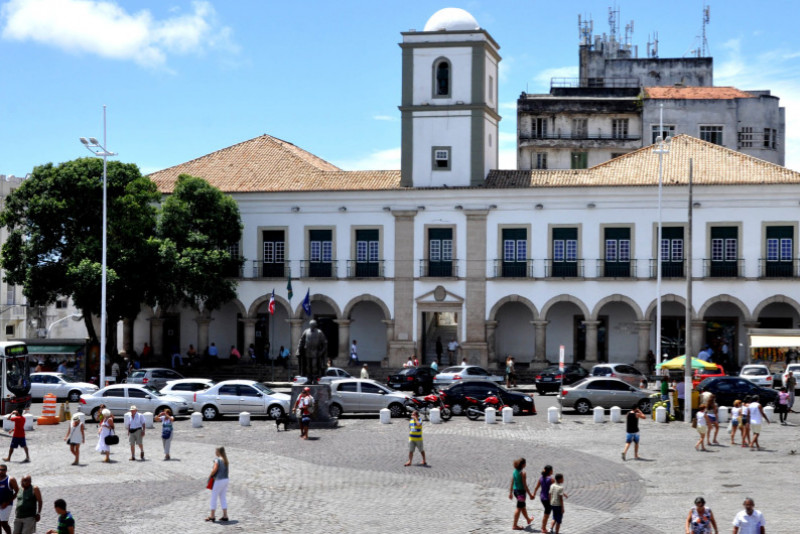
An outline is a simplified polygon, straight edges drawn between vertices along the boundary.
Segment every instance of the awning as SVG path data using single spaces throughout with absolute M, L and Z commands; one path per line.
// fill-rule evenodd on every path
M 85 347 L 83 344 L 71 344 L 49 345 L 28 344 L 28 351 L 29 355 L 38 354 L 44 355 L 61 354 L 74 354 Z
M 751 348 L 765 348 L 800 347 L 800 330 L 790 329 L 751 329 L 749 332 Z

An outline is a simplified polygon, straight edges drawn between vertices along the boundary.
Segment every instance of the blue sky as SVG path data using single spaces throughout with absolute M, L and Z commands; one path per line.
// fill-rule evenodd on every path
M 146 174 L 266 133 L 284 139 L 345 169 L 399 169 L 401 64 L 400 32 L 423 28 L 430 15 L 444 7 L 460 7 L 470 12 L 501 46 L 501 168 L 515 167 L 516 100 L 521 92 L 547 92 L 550 76 L 577 76 L 578 14 L 593 18 L 595 33 L 607 32 L 610 1 L 546 1 L 496 0 L 457 2 L 378 0 L 307 1 L 239 0 L 176 0 L 116 2 L 100 0 L 0 0 L 0 174 L 24 175 L 41 163 L 65 161 L 88 155 L 77 139 L 82 136 L 102 137 L 102 104 L 108 105 L 108 146 L 122 161 L 137 163 Z M 800 171 L 800 41 L 797 27 L 800 5 L 794 0 L 710 0 L 711 19 L 706 32 L 715 67 L 715 84 L 773 91 L 787 109 L 786 166 Z M 675 0 L 669 3 L 616 0 L 621 28 L 634 19 L 633 41 L 643 58 L 649 36 L 658 31 L 660 57 L 681 57 L 700 45 L 703 0 Z

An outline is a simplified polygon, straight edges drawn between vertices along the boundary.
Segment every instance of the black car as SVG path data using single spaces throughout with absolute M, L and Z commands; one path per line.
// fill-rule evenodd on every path
M 724 406 L 732 406 L 735 400 L 744 400 L 746 396 L 759 395 L 760 403 L 764 406 L 771 405 L 776 406 L 778 402 L 778 393 L 773 389 L 761 387 L 746 379 L 733 376 L 707 378 L 698 384 L 697 389 L 700 393 L 707 391 L 713 393 L 716 398 L 716 404 Z
M 412 391 L 418 395 L 429 393 L 433 388 L 433 379 L 436 373 L 429 367 L 411 367 L 403 369 L 399 372 L 387 378 L 387 386 L 394 389 Z
M 504 404 L 512 407 L 515 415 L 536 415 L 535 403 L 532 396 L 510 391 L 494 382 L 479 380 L 472 380 L 455 384 L 443 390 L 445 404 L 450 406 L 454 415 L 463 415 L 467 404 L 465 397 L 471 397 L 477 400 L 481 401 L 490 396 L 495 395 L 502 399 Z
M 560 384 L 569 385 L 588 376 L 590 372 L 579 365 L 574 363 L 565 365 L 563 375 L 559 370 L 557 365 L 548 367 L 544 369 L 536 375 L 535 380 L 536 389 L 539 394 L 543 395 L 547 393 L 557 393 Z

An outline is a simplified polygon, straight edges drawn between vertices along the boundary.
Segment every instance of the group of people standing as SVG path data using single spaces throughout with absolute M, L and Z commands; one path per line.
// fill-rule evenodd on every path
M 690 509 L 685 524 L 685 534 L 712 534 L 712 527 L 714 533 L 718 534 L 719 530 L 713 513 L 701 495 L 695 499 L 695 506 Z M 743 503 L 744 509 L 737 513 L 732 522 L 733 528 L 733 534 L 765 534 L 765 520 L 763 514 L 754 508 L 754 500 L 748 496 Z
M 13 527 L 13 534 L 33 534 L 36 530 L 36 525 L 41 519 L 43 501 L 40 488 L 32 484 L 32 475 L 24 475 L 18 484 L 16 479 L 8 474 L 8 466 L 0 463 L 0 529 L 6 534 L 12 534 L 12 530 L 10 525 L 11 513 L 15 512 Z M 74 520 L 63 499 L 57 499 L 54 503 L 55 510 L 58 515 L 57 528 L 48 530 L 46 534 L 74 534 Z
M 767 417 L 758 395 L 746 396 L 744 401 L 737 399 L 731 410 L 729 431 L 731 445 L 737 445 L 735 440 L 737 432 L 741 432 L 741 446 L 753 449 L 761 449 L 759 441 L 763 423 L 772 423 Z M 706 444 L 712 444 L 718 445 L 717 437 L 719 432 L 719 425 L 718 406 L 714 395 L 706 391 L 700 398 L 701 403 L 692 423 L 696 428 L 700 437 L 695 446 L 695 450 L 706 451 Z
M 564 499 L 569 498 L 564 489 L 564 476 L 560 473 L 553 475 L 553 469 L 551 465 L 545 465 L 532 493 L 528 485 L 527 479 L 525 458 L 519 458 L 513 462 L 514 472 L 513 470 L 509 491 L 509 500 L 516 500 L 516 508 L 513 518 L 512 530 L 526 530 L 519 523 L 520 514 L 524 517 L 528 526 L 534 521 L 534 517 L 528 514 L 526 502 L 526 496 L 535 499 L 538 491 L 543 510 L 541 526 L 541 533 L 559 533 L 564 513 Z M 546 525 L 552 513 L 552 519 L 549 532 Z

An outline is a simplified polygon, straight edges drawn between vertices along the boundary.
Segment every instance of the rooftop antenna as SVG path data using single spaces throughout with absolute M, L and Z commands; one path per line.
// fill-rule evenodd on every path
M 710 21 L 710 6 L 704 5 L 703 13 L 702 36 L 702 57 L 708 57 L 709 54 L 706 28 Z
M 609 30 L 611 41 L 615 40 L 615 36 L 619 31 L 619 21 L 618 23 L 619 8 L 615 6 L 613 7 L 609 7 L 609 14 L 608 18 L 609 26 L 610 30 Z
M 634 22 L 632 19 L 629 24 L 626 24 L 625 28 L 625 32 L 624 43 L 627 49 L 630 49 L 631 45 L 631 42 L 634 30 Z
M 658 58 L 658 33 L 654 32 L 652 35 L 652 42 L 651 39 L 651 35 L 649 34 L 648 33 L 647 52 L 647 56 L 653 58 Z
M 591 18 L 589 18 L 586 20 L 582 20 L 581 15 L 578 15 L 578 24 L 580 45 L 587 45 L 591 46 L 592 42 L 593 22 Z

